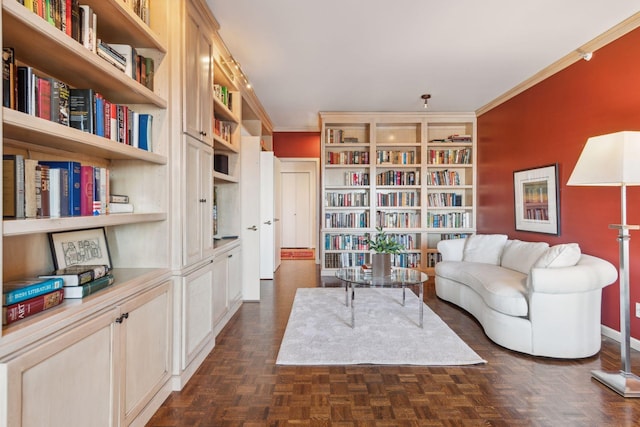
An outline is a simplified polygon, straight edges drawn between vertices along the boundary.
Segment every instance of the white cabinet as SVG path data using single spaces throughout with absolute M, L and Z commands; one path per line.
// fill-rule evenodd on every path
M 7 426 L 105 426 L 128 425 L 135 421 L 143 424 L 147 419 L 135 419 L 146 409 L 147 418 L 157 407 L 148 408 L 149 401 L 157 397 L 158 407 L 168 394 L 159 394 L 169 379 L 171 362 L 171 283 L 165 282 L 110 308 L 80 320 L 75 325 L 52 334 L 53 338 L 44 340 L 3 361 L 7 382 Z
M 184 183 L 185 199 L 182 207 L 185 220 L 181 223 L 184 228 L 184 238 L 183 265 L 187 266 L 205 258 L 210 254 L 213 248 L 213 178 L 212 174 L 213 166 L 213 154 L 212 149 L 197 140 L 185 134 L 184 155 Z
M 228 280 L 228 260 L 224 254 L 215 257 L 213 264 L 213 298 L 212 302 L 213 312 L 213 319 L 214 327 L 218 325 L 224 317 L 229 307 L 228 304 L 228 294 L 227 290 Z
M 228 294 L 229 306 L 233 312 L 235 306 L 242 300 L 242 260 L 241 247 L 239 246 L 230 251 L 225 255 L 228 262 Z
M 203 16 L 192 2 L 187 2 L 184 30 L 184 62 L 183 119 L 183 131 L 187 134 L 210 145 L 213 143 L 212 120 L 212 97 L 213 67 L 211 30 L 205 26 L 201 18 Z

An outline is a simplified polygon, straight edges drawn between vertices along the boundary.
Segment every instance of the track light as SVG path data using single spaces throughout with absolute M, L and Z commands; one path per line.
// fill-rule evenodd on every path
M 428 107 L 428 101 L 431 97 L 431 95 L 429 94 L 424 94 L 420 97 L 424 100 L 424 108 L 427 109 Z

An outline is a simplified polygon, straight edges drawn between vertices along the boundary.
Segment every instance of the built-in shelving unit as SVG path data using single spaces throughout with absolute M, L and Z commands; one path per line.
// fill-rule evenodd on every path
M 322 123 L 322 194 L 323 200 L 321 238 L 321 270 L 323 274 L 332 274 L 338 267 L 355 266 L 369 262 L 369 250 L 365 243 L 367 233 L 373 233 L 379 225 L 404 244 L 406 251 L 393 259 L 396 266 L 415 267 L 431 273 L 438 256 L 435 247 L 440 239 L 473 233 L 475 229 L 475 115 L 471 113 L 355 113 L 327 112 L 320 114 Z M 456 177 L 453 182 L 441 182 L 440 177 Z

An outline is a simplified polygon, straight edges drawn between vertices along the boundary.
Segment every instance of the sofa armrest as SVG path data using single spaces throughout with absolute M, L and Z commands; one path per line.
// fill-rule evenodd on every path
M 530 274 L 529 280 L 530 292 L 535 292 L 551 294 L 560 294 L 586 292 L 605 287 L 613 283 L 617 278 L 618 274 L 616 268 L 609 262 L 593 256 L 582 254 L 580 260 L 576 265 L 568 267 L 548 268 L 532 268 Z
M 437 243 L 437 250 L 442 256 L 442 261 L 462 261 L 463 257 L 466 239 L 449 239 L 447 240 L 442 240 Z

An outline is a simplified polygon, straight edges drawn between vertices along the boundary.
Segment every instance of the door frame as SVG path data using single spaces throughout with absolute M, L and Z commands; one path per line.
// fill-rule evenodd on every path
M 312 178 L 309 183 L 309 190 L 310 198 L 314 203 L 314 207 L 310 223 L 312 227 L 312 242 L 315 252 L 316 264 L 319 264 L 320 260 L 319 239 L 320 233 L 319 224 L 320 206 L 320 201 L 318 198 L 320 181 L 319 177 L 320 161 L 318 158 L 292 158 L 280 157 L 281 167 L 281 175 L 284 173 L 298 172 L 302 171 L 296 166 L 310 164 L 313 169 Z M 308 165 L 306 169 L 311 169 Z

